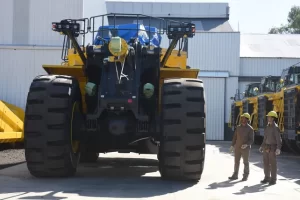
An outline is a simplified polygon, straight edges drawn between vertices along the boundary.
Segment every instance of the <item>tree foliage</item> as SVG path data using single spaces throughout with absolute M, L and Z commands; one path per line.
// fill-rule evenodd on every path
M 285 25 L 281 25 L 280 27 L 274 27 L 270 29 L 269 34 L 300 34 L 300 6 L 293 6 L 288 14 L 287 22 L 289 22 Z

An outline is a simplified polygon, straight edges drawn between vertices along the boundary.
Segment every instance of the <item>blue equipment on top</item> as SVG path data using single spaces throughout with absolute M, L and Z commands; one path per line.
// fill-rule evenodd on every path
M 143 24 L 123 24 L 121 25 L 115 25 L 100 26 L 97 33 L 96 37 L 94 41 L 94 45 L 99 45 L 103 44 L 103 39 L 107 42 L 108 42 L 113 34 L 112 33 L 112 32 L 116 33 L 113 35 L 123 38 L 127 43 L 133 38 L 138 38 L 140 43 L 143 45 L 146 45 L 146 43 L 149 43 L 149 38 L 148 34 L 150 30 L 150 45 L 153 46 L 159 46 L 161 42 L 161 38 L 160 34 L 157 33 L 158 29 L 155 27 L 144 26 Z

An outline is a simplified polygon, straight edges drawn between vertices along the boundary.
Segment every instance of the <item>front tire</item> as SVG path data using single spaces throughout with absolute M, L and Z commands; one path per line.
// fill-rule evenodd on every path
M 79 144 L 78 139 L 82 122 L 82 114 L 81 95 L 78 82 L 75 78 L 69 76 L 53 75 L 37 76 L 31 84 L 27 99 L 25 114 L 24 131 L 24 140 L 25 156 L 28 169 L 33 176 L 38 177 L 62 177 L 73 176 L 76 172 L 77 167 L 80 155 Z
M 163 179 L 186 180 L 198 181 L 201 177 L 204 168 L 205 152 L 205 98 L 203 84 L 201 80 L 195 79 L 182 79 L 171 79 L 165 80 L 162 90 L 162 137 L 160 142 L 159 157 L 159 170 Z

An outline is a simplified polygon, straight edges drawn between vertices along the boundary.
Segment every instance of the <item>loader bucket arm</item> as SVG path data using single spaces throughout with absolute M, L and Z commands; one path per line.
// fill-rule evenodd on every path
M 167 50 L 161 62 L 161 67 L 163 68 L 167 62 L 173 50 L 176 46 L 179 40 L 184 37 L 192 38 L 195 34 L 195 24 L 189 23 L 185 24 L 175 25 L 168 25 L 168 27 L 167 34 L 169 39 L 172 39 L 172 41 Z

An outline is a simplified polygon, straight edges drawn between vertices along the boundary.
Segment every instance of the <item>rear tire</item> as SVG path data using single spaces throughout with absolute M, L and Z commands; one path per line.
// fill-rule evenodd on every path
M 201 80 L 195 79 L 188 79 L 183 78 L 179 79 L 171 79 L 165 80 L 162 90 L 162 137 L 160 143 L 159 156 L 159 169 L 162 179 L 179 180 L 187 180 L 198 181 L 201 177 L 204 168 L 205 154 L 205 144 L 206 140 L 205 135 L 205 98 L 203 84 Z
M 68 76 L 54 75 L 37 76 L 31 84 L 27 99 L 25 114 L 24 131 L 24 140 L 25 156 L 28 169 L 33 176 L 38 177 L 62 177 L 73 176 L 76 172 L 77 167 L 80 155 L 79 144 L 73 140 L 78 139 L 82 122 L 82 113 L 81 96 L 78 81 L 72 77 Z

